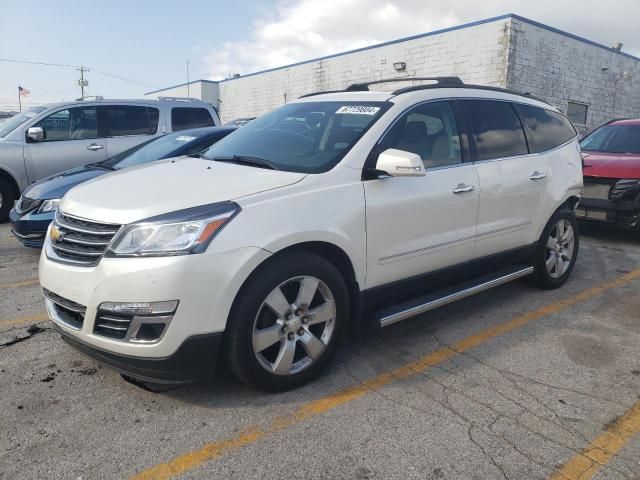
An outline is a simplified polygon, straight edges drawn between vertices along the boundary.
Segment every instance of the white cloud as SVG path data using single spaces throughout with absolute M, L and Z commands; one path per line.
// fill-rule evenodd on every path
M 538 0 L 534 3 L 530 0 L 497 0 L 481 2 L 477 0 L 452 0 L 448 2 L 417 0 L 278 0 L 272 14 L 255 20 L 253 33 L 247 41 L 228 42 L 210 49 L 203 59 L 209 78 L 220 79 L 234 73 L 244 74 L 403 37 L 507 13 L 515 13 L 596 41 L 609 45 L 619 40 L 625 43 L 624 51 L 640 55 L 640 43 L 633 18 L 640 18 L 640 0 L 617 0 L 614 8 L 600 0 Z

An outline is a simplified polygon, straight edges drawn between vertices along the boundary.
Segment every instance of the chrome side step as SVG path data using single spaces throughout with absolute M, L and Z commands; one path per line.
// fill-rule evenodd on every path
M 418 299 L 378 311 L 375 316 L 376 320 L 380 327 L 385 327 L 406 319 L 454 302 L 528 275 L 534 272 L 533 266 L 516 266 L 490 275 L 484 276 L 472 281 L 461 284 L 455 287 L 444 290 L 422 297 Z

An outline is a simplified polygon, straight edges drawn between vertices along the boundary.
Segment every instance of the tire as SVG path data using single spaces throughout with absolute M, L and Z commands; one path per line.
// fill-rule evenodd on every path
M 11 185 L 8 181 L 3 178 L 0 178 L 0 222 L 4 222 L 8 219 L 9 213 L 14 204 L 15 200 L 15 193 Z
M 229 318 L 224 347 L 226 363 L 234 375 L 242 381 L 260 389 L 273 392 L 289 390 L 301 386 L 318 376 L 334 357 L 349 318 L 349 295 L 345 281 L 338 270 L 328 261 L 314 254 L 303 252 L 296 252 L 273 258 L 253 275 L 239 292 Z
M 562 208 L 553 215 L 545 227 L 540 239 L 533 261 L 534 273 L 531 279 L 534 285 L 543 289 L 554 289 L 563 285 L 571 274 L 576 261 L 579 249 L 579 233 L 577 220 L 573 212 L 566 208 Z

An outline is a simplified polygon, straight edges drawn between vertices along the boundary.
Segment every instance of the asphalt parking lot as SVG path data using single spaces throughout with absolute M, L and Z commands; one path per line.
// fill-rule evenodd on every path
M 318 381 L 299 390 L 277 395 L 256 392 L 221 374 L 215 382 L 188 386 L 159 394 L 148 392 L 123 381 L 120 376 L 71 350 L 52 329 L 46 318 L 37 280 L 38 252 L 21 247 L 3 224 L 0 233 L 0 479 L 228 478 L 389 479 L 640 479 L 640 237 L 621 232 L 589 228 L 584 234 L 577 266 L 570 281 L 558 291 L 538 291 L 519 281 L 366 336 L 361 342 L 343 347 L 331 370 Z

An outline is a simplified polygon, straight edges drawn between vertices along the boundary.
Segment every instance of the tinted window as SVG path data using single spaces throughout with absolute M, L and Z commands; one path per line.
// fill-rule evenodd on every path
M 232 161 L 234 156 L 245 157 L 252 157 L 265 160 L 276 168 L 281 170 L 310 173 L 317 173 L 327 171 L 340 161 L 349 149 L 380 116 L 388 108 L 388 104 L 380 102 L 322 102 L 318 101 L 287 104 L 248 123 L 208 149 L 204 158 Z
M 144 135 L 154 134 L 157 132 L 159 116 L 158 109 L 149 107 L 139 106 L 111 106 L 99 107 L 104 116 L 104 123 L 108 126 L 107 135 L 114 137 L 121 136 Z
M 537 153 L 552 149 L 565 143 L 577 135 L 575 129 L 569 120 L 564 116 L 558 113 L 538 107 L 517 104 L 515 107 L 524 125 L 531 153 Z
M 640 125 L 604 125 L 593 132 L 580 142 L 581 150 L 588 151 L 594 151 L 612 153 L 640 153 Z
M 586 125 L 587 121 L 588 105 L 569 101 L 567 108 L 567 115 L 574 124 L 582 125 Z
M 424 103 L 401 116 L 391 129 L 385 136 L 380 145 L 380 152 L 392 148 L 411 152 L 420 156 L 423 161 L 425 168 L 430 168 L 458 163 L 462 162 L 460 142 L 455 116 L 449 102 Z
M 96 107 L 76 107 L 56 112 L 46 117 L 34 126 L 43 128 L 45 135 L 44 141 L 58 141 L 98 138 Z
M 172 125 L 173 131 L 181 130 L 191 128 L 214 126 L 214 121 L 208 110 L 201 108 L 196 108 L 180 107 L 178 108 L 172 108 L 171 117 L 172 115 Z
M 478 160 L 482 160 L 523 155 L 528 153 L 527 145 L 521 124 L 511 104 L 507 102 L 476 100 L 465 100 L 464 103 L 470 119 L 473 139 L 475 140 Z

